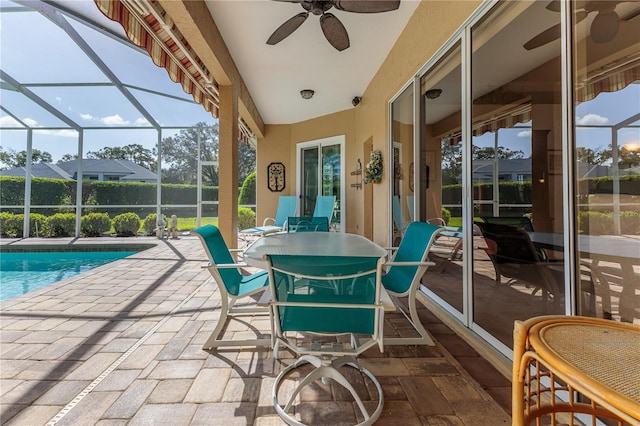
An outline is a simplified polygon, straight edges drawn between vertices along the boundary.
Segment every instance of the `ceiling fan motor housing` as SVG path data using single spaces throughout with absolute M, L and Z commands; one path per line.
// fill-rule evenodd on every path
M 334 6 L 334 1 L 328 0 L 304 0 L 300 3 L 304 9 L 318 16 L 324 14 L 328 10 Z

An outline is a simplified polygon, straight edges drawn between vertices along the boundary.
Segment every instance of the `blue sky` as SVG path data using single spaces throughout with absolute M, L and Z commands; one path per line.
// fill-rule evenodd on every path
M 43 83 L 106 83 L 110 81 L 100 70 L 60 28 L 36 12 L 23 13 L 3 13 L 0 17 L 0 46 L 2 69 L 11 77 L 24 84 Z M 171 81 L 164 69 L 156 66 L 146 54 L 130 48 L 69 18 L 74 29 L 80 33 L 106 64 L 124 84 L 141 87 L 152 92 L 130 89 L 135 97 L 162 126 L 190 126 L 199 122 L 214 123 L 215 119 L 182 90 L 180 85 Z M 133 128 L 126 130 L 85 130 L 84 151 L 95 151 L 107 146 L 120 146 L 137 142 L 151 149 L 156 143 L 158 135 L 155 130 L 141 129 L 150 125 L 142 114 L 115 87 L 83 87 L 55 86 L 51 87 L 29 87 L 35 94 L 82 127 Z M 21 94 L 7 90 L 1 90 L 2 105 L 18 118 L 33 127 L 58 127 L 58 129 L 34 131 L 33 148 L 51 153 L 55 161 L 65 154 L 77 152 L 78 138 L 75 130 L 59 128 L 69 126 Z M 2 111 L 0 117 L 0 145 L 5 149 L 26 150 L 26 131 L 8 130 L 19 126 L 14 119 Z M 171 136 L 179 130 L 165 130 L 161 137 Z M 17 5 L 3 0 L 0 4 L 4 7 Z M 92 0 L 84 0 L 88 7 L 96 7 Z

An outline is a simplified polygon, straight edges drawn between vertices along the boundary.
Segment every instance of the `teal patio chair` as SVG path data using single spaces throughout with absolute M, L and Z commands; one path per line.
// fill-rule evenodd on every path
M 386 272 L 382 277 L 382 283 L 394 301 L 396 308 L 407 318 L 420 337 L 409 337 L 385 338 L 385 345 L 434 345 L 433 341 L 421 323 L 417 313 L 416 304 L 416 294 L 422 278 L 430 265 L 434 267 L 435 263 L 428 261 L 429 251 L 438 235 L 445 228 L 422 222 L 412 222 L 406 228 L 402 239 L 398 247 L 393 249 L 391 260 L 383 265 Z M 406 296 L 409 308 L 409 316 L 404 310 L 398 298 Z
M 408 208 L 410 219 L 411 223 L 412 222 L 415 220 L 414 217 L 414 208 L 415 204 L 414 197 L 413 195 L 406 196 Z
M 287 232 L 329 232 L 329 222 L 327 217 L 289 217 L 287 221 Z
M 247 347 L 270 346 L 272 340 L 266 337 L 247 340 L 227 339 L 219 339 L 220 334 L 226 324 L 232 317 L 236 317 L 259 314 L 269 315 L 269 307 L 246 306 L 238 307 L 234 306 L 237 300 L 254 295 L 267 289 L 269 283 L 267 271 L 262 271 L 249 275 L 243 275 L 240 270 L 247 264 L 235 262 L 218 228 L 213 225 L 206 225 L 191 231 L 192 234 L 198 236 L 210 262 L 206 266 L 213 277 L 220 291 L 221 305 L 220 317 L 214 330 L 202 348 L 206 350 L 221 347 Z
M 298 196 L 279 196 L 278 205 L 275 218 L 268 217 L 264 219 L 262 226 L 258 226 L 241 230 L 240 234 L 259 235 L 264 235 L 269 233 L 285 231 L 286 227 L 286 222 L 289 216 L 296 216 Z
M 397 237 L 402 237 L 409 223 L 406 219 L 403 212 L 399 196 L 394 194 L 392 201 L 392 214 L 394 225 L 394 240 L 395 242 Z
M 332 379 L 349 391 L 360 410 L 364 421 L 359 425 L 370 425 L 380 416 L 383 405 L 383 392 L 375 376 L 356 362 L 356 357 L 368 349 L 377 345 L 383 351 L 382 328 L 384 311 L 380 301 L 381 283 L 381 269 L 384 259 L 372 257 L 282 255 L 269 255 L 267 259 L 272 300 L 270 304 L 273 317 L 273 339 L 274 357 L 278 359 L 278 348 L 280 344 L 294 353 L 298 358 L 278 375 L 273 386 L 273 403 L 278 415 L 288 424 L 303 424 L 291 417 L 290 412 L 297 396 L 304 387 L 320 379 L 325 383 Z M 352 384 L 338 369 L 345 366 L 352 367 L 369 378 L 378 391 L 378 405 L 372 412 L 368 411 Z M 283 406 L 279 400 L 279 390 L 284 381 L 297 367 L 308 363 L 315 367 L 306 377 L 293 379 L 298 385 L 292 392 L 287 392 L 288 400 Z M 305 285 L 322 286 L 330 280 L 338 291 L 329 293 L 324 292 L 310 293 L 303 290 Z M 339 335 L 346 335 L 351 339 L 339 339 Z
M 313 217 L 327 217 L 330 226 L 331 225 L 335 208 L 336 198 L 335 196 L 319 196 L 316 198 L 315 209 L 314 207 Z

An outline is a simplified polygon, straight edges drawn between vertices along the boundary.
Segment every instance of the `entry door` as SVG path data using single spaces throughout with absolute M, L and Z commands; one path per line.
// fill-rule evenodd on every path
M 332 221 L 332 227 L 339 231 L 343 229 L 342 225 L 344 190 L 344 161 L 343 157 L 344 143 L 344 135 L 298 144 L 298 168 L 300 172 L 297 179 L 298 194 L 300 201 L 300 216 L 313 216 L 317 196 L 322 195 L 329 196 L 333 194 L 336 198 L 336 207 Z

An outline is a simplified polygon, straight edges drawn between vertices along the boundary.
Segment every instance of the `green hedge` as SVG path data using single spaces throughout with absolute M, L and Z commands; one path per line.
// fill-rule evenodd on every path
M 579 179 L 579 194 L 613 194 L 613 179 L 610 177 L 597 177 L 599 178 Z M 640 175 L 628 175 L 619 177 L 620 194 L 640 195 Z
M 70 199 L 72 195 L 66 181 L 61 179 L 33 178 L 31 190 L 31 205 L 59 205 L 64 204 L 66 200 Z M 24 205 L 25 187 L 25 177 L 0 176 L 0 186 L 2 189 L 0 192 L 0 204 L 4 205 L 13 205 L 20 206 Z
M 149 183 L 126 182 L 90 181 L 84 181 L 82 185 L 83 205 L 124 205 L 131 206 L 156 204 L 156 185 Z M 75 203 L 77 188 L 76 181 L 67 181 L 59 179 L 33 178 L 32 183 L 32 205 L 49 205 L 54 206 Z M 24 206 L 25 177 L 0 176 L 0 204 L 4 206 Z M 197 185 L 161 184 L 162 204 L 174 205 L 197 204 Z M 142 216 L 155 212 L 155 208 L 92 208 L 85 208 L 85 212 L 105 212 L 113 216 L 123 213 L 134 212 Z M 218 186 L 205 186 L 202 190 L 203 199 L 209 201 L 218 199 Z M 217 205 L 205 205 L 203 213 L 209 216 L 218 216 L 218 211 Z M 193 207 L 192 211 L 185 209 L 180 210 L 181 214 L 195 216 L 197 210 Z M 53 208 L 38 210 L 43 213 L 52 214 L 57 211 Z M 21 208 L 7 210 L 19 213 Z
M 578 213 L 578 229 L 580 233 L 592 235 L 611 235 L 614 227 L 613 213 L 609 212 L 589 211 L 584 211 Z M 631 211 L 622 211 L 620 214 L 620 230 L 622 235 L 640 235 L 640 213 Z
M 499 183 L 500 204 L 532 204 L 532 184 L 531 179 L 523 182 L 503 182 Z M 581 179 L 578 183 L 579 187 L 578 192 L 583 195 L 588 194 L 613 194 L 613 181 L 612 177 L 599 177 L 597 178 Z M 620 186 L 620 194 L 640 195 L 640 175 L 630 175 L 628 176 L 620 176 L 619 180 Z M 458 204 L 462 198 L 462 185 L 457 184 L 453 185 L 446 185 L 442 187 L 442 200 L 443 204 Z M 474 199 L 479 200 L 490 200 L 493 195 L 493 183 L 481 183 L 474 185 Z
M 238 203 L 241 205 L 256 205 L 256 173 L 255 171 L 250 174 L 247 177 L 244 181 L 241 190 L 240 190 Z

